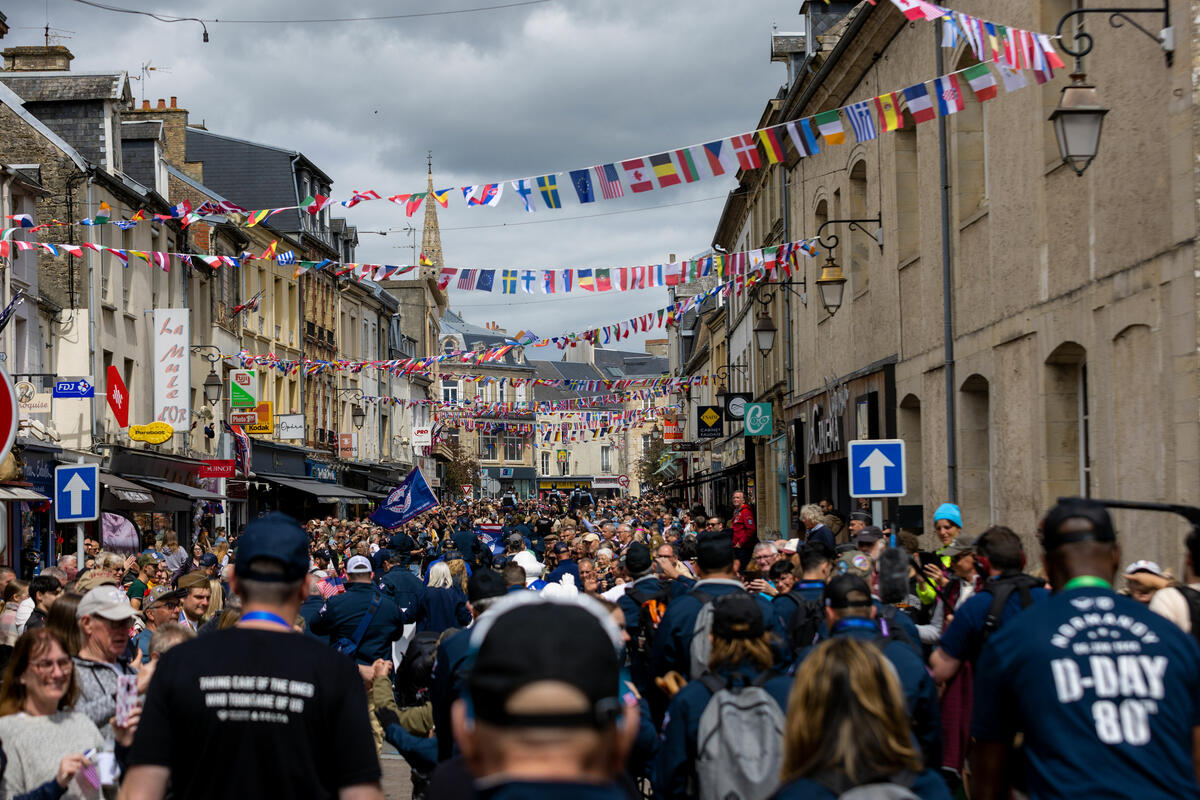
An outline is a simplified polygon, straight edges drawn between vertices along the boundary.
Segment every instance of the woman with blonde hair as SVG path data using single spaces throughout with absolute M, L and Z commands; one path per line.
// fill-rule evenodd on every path
M 464 592 L 454 585 L 450 567 L 444 562 L 437 562 L 430 568 L 428 585 L 417 602 L 405 611 L 403 615 L 404 624 L 417 624 L 417 633 L 429 631 L 439 633 L 451 627 L 465 627 L 471 622 L 472 616 L 466 606 L 467 598 Z
M 904 787 L 923 800 L 951 800 L 948 788 L 936 771 L 924 769 L 921 753 L 909 727 L 905 702 L 895 670 L 876 645 L 850 637 L 835 637 L 816 646 L 800 665 L 789 698 L 781 776 L 785 782 L 772 800 L 832 800 L 853 788 L 874 785 L 885 787 Z
M 443 563 L 447 563 L 451 576 L 452 585 L 458 588 L 465 593 L 467 591 L 468 579 L 466 564 L 460 557 Z

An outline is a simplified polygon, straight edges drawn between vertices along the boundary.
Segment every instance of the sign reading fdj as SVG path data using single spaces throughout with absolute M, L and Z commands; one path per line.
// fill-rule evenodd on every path
M 744 436 L 768 436 L 772 434 L 773 428 L 772 403 L 746 403 L 744 413 Z

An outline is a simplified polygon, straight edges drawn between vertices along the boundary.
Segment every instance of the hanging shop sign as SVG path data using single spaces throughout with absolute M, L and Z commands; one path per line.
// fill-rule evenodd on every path
M 255 409 L 258 404 L 257 391 L 258 387 L 255 370 L 244 369 L 240 370 L 232 370 L 230 374 L 230 408 Z
M 723 435 L 723 418 L 721 406 L 698 406 L 697 421 L 697 439 L 717 439 Z
M 753 400 L 753 395 L 750 393 L 726 393 L 724 396 L 724 407 L 725 419 L 732 422 L 740 422 L 744 418 L 745 406 Z
M 246 432 L 255 435 L 270 435 L 274 433 L 273 401 L 262 401 L 257 404 L 255 411 L 255 422 L 247 426 Z
M 156 421 L 186 429 L 191 424 L 190 399 L 190 324 L 189 309 L 184 308 L 154 310 L 154 399 L 153 414 Z
M 129 428 L 129 435 L 132 440 L 146 442 L 150 444 L 161 444 L 169 440 L 175 434 L 175 429 L 169 423 L 159 421 L 144 425 L 134 425 Z
M 303 414 L 284 414 L 277 417 L 277 439 L 281 440 L 296 439 L 303 439 L 305 431 L 305 423 Z
M 235 461 L 231 459 L 211 459 L 204 460 L 203 464 L 199 469 L 199 477 L 204 478 L 231 478 L 235 477 Z

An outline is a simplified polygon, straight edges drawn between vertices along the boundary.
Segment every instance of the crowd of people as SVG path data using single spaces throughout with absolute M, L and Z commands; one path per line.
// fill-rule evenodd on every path
M 1049 509 L 1038 530 L 1039 552 L 1027 559 L 1020 535 L 999 525 L 970 536 L 959 507 L 945 503 L 934 512 L 929 547 L 915 532 L 876 527 L 864 510 L 843 517 L 828 503 L 800 507 L 796 538 L 764 539 L 742 492 L 728 516 L 675 506 L 659 497 L 446 504 L 390 532 L 365 519 L 294 520 L 276 511 L 253 521 L 236 537 L 218 531 L 184 547 L 170 530 L 148 539 L 140 555 L 116 555 L 88 539 L 84 564 L 67 557 L 26 583 L 0 569 L 0 662 L 0 766 L 5 794 L 11 798 L 255 796 L 381 798 L 379 755 L 387 742 L 408 761 L 415 798 L 759 798 L 1200 797 L 1200 618 L 1200 535 L 1189 536 L 1182 582 L 1151 561 L 1125 562 L 1106 508 L 1081 500 Z

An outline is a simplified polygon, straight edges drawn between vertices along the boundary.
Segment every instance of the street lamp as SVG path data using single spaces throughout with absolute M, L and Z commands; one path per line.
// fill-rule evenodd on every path
M 221 403 L 223 392 L 223 382 L 216 372 L 214 367 L 210 367 L 210 371 L 203 384 L 203 391 L 205 402 L 214 407 Z
M 764 310 L 758 318 L 753 330 L 757 346 L 761 354 L 766 357 L 773 348 L 777 328 L 768 314 Z
M 821 275 L 816 281 L 821 297 L 823 305 L 831 316 L 835 314 L 843 303 L 844 286 L 847 281 L 841 268 L 830 255 L 823 266 Z
M 351 419 L 352 423 L 356 429 L 361 429 L 365 422 L 366 416 L 365 411 L 360 405 L 354 404 L 351 409 Z

